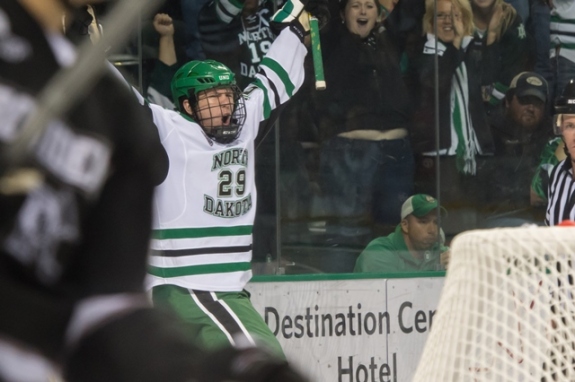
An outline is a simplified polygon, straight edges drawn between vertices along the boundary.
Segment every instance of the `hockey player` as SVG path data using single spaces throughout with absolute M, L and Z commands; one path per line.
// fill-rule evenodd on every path
M 179 112 L 169 111 L 153 104 L 150 107 L 163 144 L 169 156 L 169 172 L 167 178 L 157 189 L 155 200 L 155 215 L 149 278 L 155 304 L 169 304 L 184 318 L 195 341 L 208 348 L 230 344 L 237 345 L 237 337 L 254 345 L 262 343 L 280 357 L 284 356 L 279 343 L 250 302 L 250 295 L 243 289 L 251 277 L 252 233 L 256 202 L 254 175 L 254 142 L 260 122 L 269 118 L 273 110 L 286 101 L 298 90 L 304 79 L 304 58 L 307 52 L 303 42 L 309 31 L 308 14 L 298 0 L 289 2 L 273 16 L 273 21 L 286 26 L 271 46 L 253 83 L 242 93 L 236 84 L 235 76 L 229 68 L 215 61 L 191 61 L 178 70 L 172 81 L 172 93 Z
M 151 222 L 151 207 L 154 188 L 166 176 L 167 158 L 153 123 L 115 75 L 105 73 L 87 94 L 75 98 L 71 110 L 46 124 L 39 138 L 30 145 L 22 161 L 7 155 L 21 134 L 22 123 L 35 109 L 37 96 L 61 68 L 75 61 L 75 49 L 62 35 L 62 15 L 71 13 L 74 5 L 86 4 L 89 0 L 1 0 L 0 12 L 0 171 L 0 381 L 44 381 L 58 379 L 61 373 L 68 382 L 115 381 L 302 381 L 286 365 L 256 349 L 225 349 L 206 358 L 182 336 L 181 322 L 150 305 L 143 289 Z

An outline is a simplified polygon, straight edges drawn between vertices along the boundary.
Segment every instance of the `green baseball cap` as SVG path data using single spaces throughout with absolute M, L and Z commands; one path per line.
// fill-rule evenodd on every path
M 439 207 L 442 211 L 446 211 L 443 207 L 439 206 L 437 199 L 429 195 L 425 194 L 417 194 L 408 198 L 403 204 L 401 210 L 401 217 L 402 221 L 406 216 L 412 214 L 417 217 L 422 217 L 426 215 L 435 209 Z

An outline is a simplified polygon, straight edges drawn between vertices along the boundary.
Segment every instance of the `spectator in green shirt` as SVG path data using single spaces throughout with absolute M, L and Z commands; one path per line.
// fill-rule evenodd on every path
M 425 271 L 429 271 L 445 269 L 449 260 L 449 248 L 443 245 L 442 232 L 438 225 L 438 211 L 444 208 L 439 206 L 437 200 L 429 195 L 421 194 L 416 194 L 407 199 L 402 206 L 401 213 L 401 222 L 390 235 L 377 238 L 370 242 L 357 259 L 354 272 L 374 272 L 395 273 Z

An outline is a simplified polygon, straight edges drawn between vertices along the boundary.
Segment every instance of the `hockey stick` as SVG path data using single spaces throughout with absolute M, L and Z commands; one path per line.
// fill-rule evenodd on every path
M 324 75 L 322 56 L 320 40 L 319 31 L 318 19 L 310 14 L 309 17 L 310 30 L 311 42 L 311 47 L 314 67 L 315 81 L 315 86 L 316 90 L 326 90 L 326 83 Z
M 106 17 L 106 33 L 95 45 L 88 39 L 78 48 L 78 58 L 72 67 L 61 69 L 50 81 L 39 94 L 36 110 L 27 117 L 21 129 L 21 133 L 13 143 L 8 148 L 7 160 L 11 164 L 17 164 L 23 160 L 30 146 L 34 144 L 41 135 L 50 120 L 60 116 L 69 110 L 76 101 L 86 94 L 104 71 L 106 66 L 107 53 L 105 48 L 109 46 L 116 48 L 126 43 L 130 37 L 133 27 L 141 17 L 145 17 L 161 5 L 162 0 L 121 0 Z

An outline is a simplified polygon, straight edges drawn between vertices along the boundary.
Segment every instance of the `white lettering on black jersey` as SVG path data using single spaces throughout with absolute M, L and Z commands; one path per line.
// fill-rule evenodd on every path
M 92 194 L 98 192 L 106 177 L 111 152 L 111 148 L 105 141 L 89 135 L 76 133 L 68 126 L 58 119 L 49 122 L 38 142 L 35 152 L 36 158 L 42 166 L 48 170 L 57 178 L 78 188 L 88 194 Z M 21 93 L 4 85 L 0 85 L 0 142 L 9 143 L 15 140 L 29 114 L 35 110 L 35 103 L 29 95 Z
M 56 255 L 62 243 L 73 243 L 79 238 L 78 223 L 78 211 L 75 197 L 70 189 L 56 190 L 45 184 L 44 186 L 33 190 L 29 193 L 23 205 L 18 214 L 14 228 L 5 241 L 4 247 L 8 253 L 25 266 L 35 269 L 36 276 L 44 282 L 49 283 L 56 281 L 60 276 L 62 269 Z
M 12 34 L 10 21 L 8 17 L 4 12 L 0 11 L 0 57 L 5 61 L 16 64 L 21 62 L 29 57 L 33 50 L 27 40 L 13 34 Z
M 66 182 L 75 186 L 90 194 L 98 191 L 106 176 L 110 155 L 110 148 L 101 141 L 89 136 L 77 134 L 60 122 L 54 121 L 47 127 L 38 144 L 36 156 L 43 165 Z
M 10 142 L 14 140 L 20 127 L 27 115 L 34 106 L 33 100 L 29 96 L 17 92 L 13 89 L 4 85 L 0 85 L 0 122 L 0 142 Z

